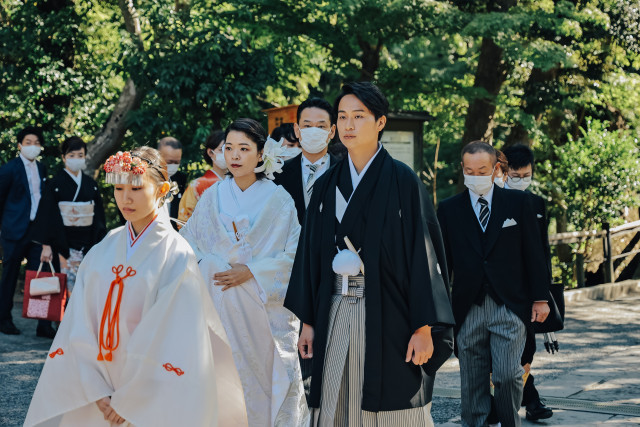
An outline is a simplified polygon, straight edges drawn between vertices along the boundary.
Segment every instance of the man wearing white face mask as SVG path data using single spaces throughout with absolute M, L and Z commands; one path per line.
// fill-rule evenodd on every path
M 21 333 L 13 323 L 11 313 L 16 285 L 22 261 L 27 258 L 27 269 L 37 270 L 40 262 L 41 245 L 32 241 L 33 221 L 36 216 L 41 197 L 41 190 L 46 180 L 46 169 L 37 159 L 42 149 L 43 138 L 41 128 L 27 127 L 18 133 L 17 139 L 19 155 L 0 168 L 0 240 L 3 250 L 3 259 L 2 278 L 0 284 L 0 332 L 13 335 Z M 53 338 L 55 331 L 49 321 L 39 321 L 36 334 L 43 337 Z
M 504 427 L 520 425 L 519 411 L 522 393 L 524 371 L 520 362 L 525 343 L 526 327 L 533 322 L 544 322 L 549 312 L 547 301 L 549 293 L 545 261 L 539 236 L 537 220 L 528 196 L 522 192 L 508 191 L 494 185 L 497 162 L 497 151 L 487 143 L 478 141 L 467 144 L 462 151 L 462 166 L 467 190 L 440 203 L 438 216 L 443 236 L 449 272 L 452 279 L 452 302 L 456 325 L 457 350 L 460 362 L 462 423 L 465 427 L 486 425 L 491 405 L 488 380 L 491 372 L 495 389 L 494 395 L 498 417 Z
M 521 362 L 525 371 L 530 374 L 526 377 L 523 393 L 522 406 L 526 407 L 526 418 L 533 421 L 550 418 L 553 414 L 552 410 L 543 404 L 535 387 L 534 378 L 530 371 L 531 365 L 536 349 L 535 333 L 531 328 L 528 332 L 527 339 Z M 527 189 L 531 183 L 532 179 L 534 163 L 534 154 L 527 145 L 517 144 L 504 149 L 504 153 L 508 159 L 509 167 L 505 188 L 523 191 Z M 552 283 L 551 255 L 548 234 L 548 220 L 545 201 L 542 197 L 527 191 L 526 193 L 530 196 L 539 225 L 540 237 L 543 247 L 547 264 L 548 282 Z
M 296 136 L 300 142 L 302 153 L 286 161 L 283 167 L 282 173 L 276 175 L 274 183 L 283 186 L 292 197 L 296 207 L 299 223 L 304 224 L 306 209 L 310 200 L 314 184 L 338 159 L 328 152 L 328 144 L 334 138 L 336 131 L 336 121 L 333 107 L 326 100 L 319 98 L 310 98 L 301 103 L 297 111 L 297 122 L 294 126 Z M 312 363 L 311 359 L 303 359 L 299 356 L 305 392 L 308 399 L 310 387 Z
M 338 159 L 328 153 L 328 144 L 334 138 L 336 130 L 334 114 L 332 107 L 326 100 L 318 98 L 310 98 L 301 103 L 297 111 L 297 122 L 294 126 L 296 136 L 300 142 L 302 153 L 286 161 L 281 174 L 276 175 L 275 183 L 284 187 L 294 199 L 300 224 L 304 223 L 305 214 L 313 189 L 314 184 Z
M 179 208 L 180 202 L 184 193 L 187 182 L 187 175 L 179 170 L 182 156 L 183 147 L 180 141 L 172 137 L 168 136 L 159 140 L 156 147 L 167 164 L 167 170 L 171 181 L 176 182 L 179 190 L 170 203 L 163 205 L 163 210 L 170 218 L 177 219 L 179 214 Z M 172 221 L 173 229 L 179 230 L 176 222 Z
M 106 224 L 102 198 L 97 184 L 93 178 L 82 172 L 85 166 L 87 144 L 79 137 L 73 136 L 66 139 L 61 146 L 64 167 L 45 185 L 33 227 L 32 239 L 43 244 L 40 261 L 44 263 L 52 261 L 56 270 L 67 274 L 67 284 L 69 291 L 73 291 L 77 271 L 80 263 L 89 250 L 106 235 Z

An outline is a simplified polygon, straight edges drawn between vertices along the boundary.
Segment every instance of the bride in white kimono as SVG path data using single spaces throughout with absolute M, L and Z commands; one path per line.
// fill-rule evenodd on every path
M 166 165 L 155 149 L 143 147 L 130 153 L 120 153 L 110 158 L 105 167 L 108 182 L 115 184 L 115 196 L 118 207 L 128 221 L 126 225 L 114 230 L 90 250 L 80 265 L 73 294 L 65 315 L 48 354 L 25 421 L 25 426 L 106 426 L 123 424 L 141 426 L 248 426 L 242 388 L 227 338 L 216 311 L 207 295 L 193 252 L 188 244 L 169 224 L 158 219 L 158 205 L 169 199 L 174 191 L 168 180 Z
M 271 180 L 282 164 L 280 145 L 271 140 L 266 141 L 266 133 L 259 123 L 250 119 L 237 119 L 227 129 L 224 149 L 225 159 L 232 177 L 216 183 L 204 192 L 193 214 L 180 232 L 193 247 L 201 270 L 228 336 L 243 386 L 250 426 L 300 426 L 308 423 L 308 413 L 296 350 L 300 322 L 289 310 L 283 307 L 300 231 L 293 199 L 281 186 L 276 186 Z

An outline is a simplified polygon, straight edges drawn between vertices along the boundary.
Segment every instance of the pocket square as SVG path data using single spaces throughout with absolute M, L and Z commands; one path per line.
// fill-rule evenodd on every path
M 537 214 L 537 218 L 539 219 L 544 217 L 543 216 L 542 214 Z
M 510 218 L 508 219 L 506 219 L 503 224 L 502 227 L 503 228 L 509 227 L 517 225 L 517 223 L 514 219 Z

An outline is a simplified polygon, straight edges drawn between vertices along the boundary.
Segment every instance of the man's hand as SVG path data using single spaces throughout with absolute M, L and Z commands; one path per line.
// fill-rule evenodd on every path
M 421 365 L 427 362 L 432 357 L 434 349 L 431 334 L 431 327 L 427 325 L 415 331 L 411 338 L 409 343 L 405 362 L 413 361 L 414 365 Z
M 532 313 L 531 322 L 539 322 L 541 323 L 545 321 L 551 311 L 548 304 L 545 300 L 541 302 L 534 302 L 532 309 Z
M 224 286 L 223 291 L 242 284 L 254 277 L 249 268 L 243 264 L 231 264 L 231 269 L 223 272 L 217 273 L 213 276 L 214 284 L 218 286 Z
M 314 330 L 313 326 L 303 323 L 302 330 L 298 342 L 298 349 L 303 360 L 304 359 L 311 359 L 313 356 L 313 350 Z
M 42 245 L 42 250 L 40 260 L 42 262 L 50 262 L 52 259 L 52 250 L 51 246 L 47 245 Z
M 99 409 L 103 414 L 105 420 L 119 425 L 124 423 L 125 419 L 119 416 L 113 409 L 110 405 L 110 397 L 104 397 L 96 402 Z

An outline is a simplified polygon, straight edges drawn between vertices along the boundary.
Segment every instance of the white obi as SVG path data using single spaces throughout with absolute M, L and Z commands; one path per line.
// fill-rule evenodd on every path
M 71 227 L 84 227 L 93 225 L 94 209 L 95 206 L 93 201 L 87 202 L 74 202 L 64 201 L 58 203 L 64 226 Z

